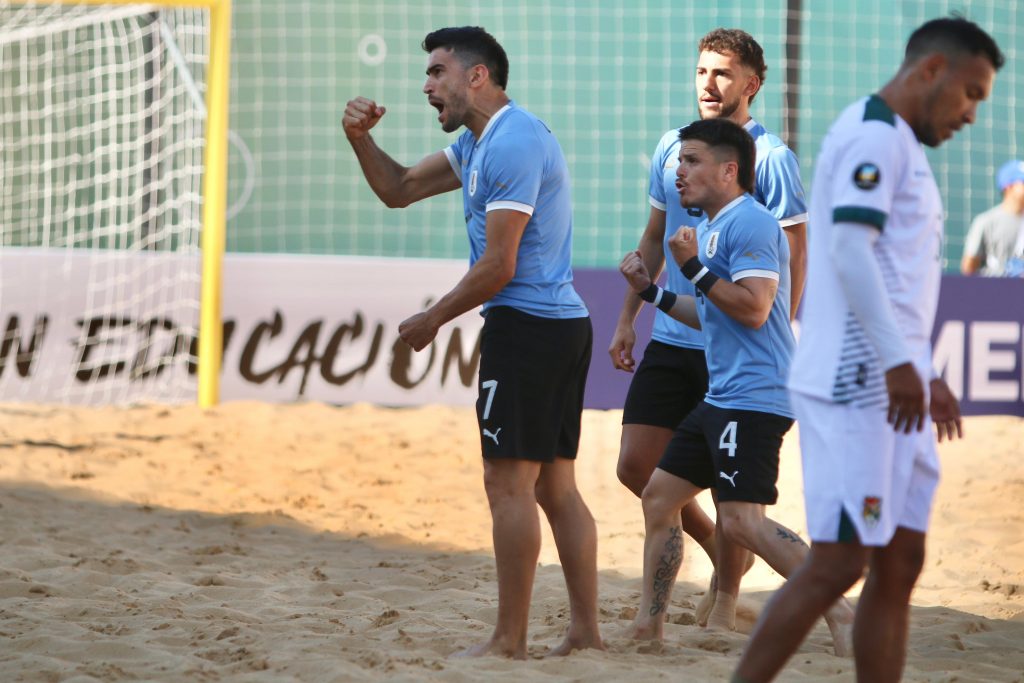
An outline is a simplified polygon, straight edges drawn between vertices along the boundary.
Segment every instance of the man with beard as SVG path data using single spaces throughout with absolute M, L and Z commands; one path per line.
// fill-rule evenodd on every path
M 569 593 L 570 619 L 566 639 L 549 654 L 568 654 L 572 649 L 603 648 L 597 624 L 596 525 L 576 486 L 574 473 L 585 384 L 593 337 L 587 309 L 573 287 L 571 264 L 572 220 L 569 170 L 560 146 L 546 125 L 507 97 L 508 60 L 505 51 L 490 34 L 478 27 L 443 28 L 428 35 L 421 46 L 429 54 L 423 90 L 446 133 L 467 128 L 453 145 L 405 168 L 377 147 L 369 134 L 386 110 L 364 97 L 347 104 L 342 124 L 370 186 L 388 207 L 400 207 L 461 186 L 471 250 L 471 268 L 457 285 L 426 310 L 400 324 L 400 337 L 418 352 L 433 341 L 441 325 L 480 305 L 483 309 L 477 413 L 484 464 L 484 483 L 491 511 L 498 584 L 498 621 L 490 639 L 461 653 L 467 656 L 496 654 L 525 660 L 529 606 L 541 541 L 537 504 L 543 509 L 551 525 Z
M 791 291 L 789 305 L 791 316 L 795 316 L 803 286 L 806 258 L 806 205 L 796 157 L 781 140 L 751 118 L 749 109 L 765 79 L 767 69 L 761 46 L 746 32 L 736 29 L 715 29 L 700 40 L 695 82 L 701 119 L 727 119 L 743 127 L 755 140 L 757 158 L 752 196 L 775 217 L 789 241 Z M 708 387 L 703 335 L 658 310 L 649 344 L 631 382 L 625 403 L 617 473 L 621 482 L 639 497 L 678 424 L 703 399 Z M 700 208 L 682 208 L 675 185 L 680 145 L 678 128 L 665 133 L 651 159 L 649 185 L 650 219 L 637 247 L 648 270 L 656 280 L 665 263 L 669 240 L 681 226 L 696 227 L 706 216 Z M 736 601 L 742 576 L 753 557 L 727 541 L 695 500 L 682 511 L 683 529 L 705 549 L 717 570 L 697 611 L 698 624 L 729 630 L 735 627 Z M 636 340 L 634 322 L 643 302 L 628 290 L 609 350 L 614 367 L 632 373 L 636 364 L 631 352 Z M 694 288 L 675 266 L 667 269 L 667 288 L 681 294 L 694 294 Z
M 939 477 L 939 463 L 931 427 L 934 422 L 939 439 L 962 436 L 958 402 L 932 368 L 931 338 L 942 272 L 943 204 L 923 146 L 937 147 L 964 126 L 974 123 L 979 103 L 987 98 L 1004 59 L 992 37 L 972 22 L 954 16 L 926 22 L 910 36 L 899 72 L 876 94 L 861 99 L 843 110 L 824 139 L 815 172 L 807 313 L 789 380 L 793 409 L 799 420 L 807 520 L 812 547 L 804 563 L 773 597 L 757 624 L 732 681 L 768 682 L 782 669 L 824 609 L 869 571 L 858 602 L 853 633 L 857 681 L 876 683 L 900 681 L 905 660 L 911 593 L 923 566 L 930 512 Z

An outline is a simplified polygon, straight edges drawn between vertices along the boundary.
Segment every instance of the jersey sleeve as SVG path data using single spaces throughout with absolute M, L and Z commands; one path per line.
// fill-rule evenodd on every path
M 667 146 L 666 141 L 670 140 L 670 134 L 666 134 L 659 142 L 652 156 L 649 169 L 649 177 L 648 194 L 649 202 L 653 207 L 663 211 L 667 211 L 667 199 L 664 186 L 664 169 Z
M 465 138 L 465 134 L 459 136 L 455 142 L 443 150 L 454 173 L 461 183 L 462 179 L 461 166 L 463 158 L 463 145 Z
M 905 173 L 906 159 L 902 153 L 903 143 L 896 128 L 884 122 L 872 122 L 864 124 L 864 134 L 859 136 L 837 156 L 834 173 L 831 179 L 833 203 L 831 208 L 833 223 L 849 222 L 870 225 L 882 232 L 893 205 L 894 190 Z
M 487 211 L 509 209 L 532 215 L 537 204 L 547 156 L 544 144 L 536 132 L 524 127 L 520 134 L 503 136 L 499 141 L 493 141 L 483 170 L 486 174 L 488 195 L 484 198 Z
M 797 159 L 794 153 L 788 147 L 777 147 L 769 152 L 763 164 L 763 178 L 759 178 L 761 195 L 765 206 L 783 228 L 807 222 L 807 209 L 805 195 Z
M 760 212 L 743 217 L 743 221 L 733 225 L 735 229 L 730 231 L 728 243 L 728 259 L 730 279 L 734 282 L 750 277 L 760 277 L 779 281 L 781 269 L 781 256 L 779 250 L 780 228 L 767 213 Z

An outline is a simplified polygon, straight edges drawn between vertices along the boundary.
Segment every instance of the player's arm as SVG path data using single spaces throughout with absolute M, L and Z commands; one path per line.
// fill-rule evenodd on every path
M 884 373 L 888 398 L 888 420 L 896 431 L 922 430 L 928 406 L 925 401 L 924 379 L 918 373 L 897 321 L 875 248 L 885 229 L 894 204 L 896 188 L 910 171 L 897 128 L 884 121 L 871 121 L 864 124 L 864 132 L 833 161 L 834 170 L 830 182 L 833 227 L 826 246 L 830 264 L 834 270 L 848 306 L 873 348 Z
M 639 300 L 653 304 L 671 317 L 689 326 L 699 330 L 701 326 L 694 296 L 679 295 L 654 284 L 640 252 L 636 250 L 627 253 L 620 263 L 620 271 L 628 283 L 631 290 L 630 294 Z
M 978 273 L 981 268 L 984 259 L 983 226 L 979 218 L 976 218 L 972 224 L 965 239 L 964 250 L 960 266 L 961 273 L 964 275 L 973 275 Z
M 452 290 L 446 294 L 427 310 L 412 316 L 399 325 L 400 337 L 416 351 L 423 349 L 434 339 L 441 326 L 462 314 L 479 306 L 493 297 L 512 279 L 515 273 L 519 244 L 531 215 L 512 209 L 500 209 L 487 212 L 486 227 L 486 247 L 482 255 Z
M 634 324 L 643 302 L 632 289 L 627 289 L 609 348 L 609 353 L 614 368 L 633 373 L 636 362 L 631 353 L 636 341 Z M 652 279 L 656 281 L 664 266 L 665 260 L 663 241 L 665 229 L 666 212 L 652 205 L 647 225 L 638 245 L 637 251 L 648 273 L 653 274 Z
M 791 285 L 790 308 L 790 319 L 795 320 L 806 280 L 808 258 L 807 253 L 807 223 L 804 222 L 787 226 L 783 228 L 790 248 L 790 271 Z
M 748 328 L 759 329 L 767 321 L 773 305 L 778 288 L 778 281 L 770 278 L 752 276 L 743 278 L 733 282 L 721 279 L 716 280 L 705 292 L 709 300 L 728 315 Z
M 697 241 L 696 232 L 693 228 L 681 227 L 669 241 L 669 245 L 676 262 L 681 265 L 684 274 L 713 303 L 725 313 L 745 326 L 758 329 L 768 320 L 778 288 L 778 273 L 761 270 L 753 270 L 732 282 L 718 278 L 700 263 L 697 253 Z
M 889 420 L 897 431 L 920 431 L 923 427 L 926 409 L 923 383 L 912 362 L 912 357 L 906 346 L 887 292 L 880 266 L 874 252 L 874 246 L 880 236 L 880 227 L 876 225 L 850 222 L 836 222 L 834 226 L 829 252 L 830 259 L 850 308 L 874 348 L 884 370 L 889 398 Z
M 980 269 L 981 265 L 981 261 L 980 257 L 964 254 L 960 266 L 961 274 L 966 275 L 975 275 Z
M 376 144 L 369 132 L 387 111 L 368 98 L 359 97 L 348 102 L 342 120 L 344 131 L 356 155 L 367 182 L 384 204 L 391 208 L 401 208 L 425 198 L 461 187 L 461 180 L 454 170 L 445 152 L 437 152 L 428 156 L 412 167 L 406 167 L 398 163 Z
M 807 209 L 797 156 L 787 147 L 778 147 L 771 150 L 766 160 L 767 170 L 763 177 L 761 188 L 766 207 L 778 220 L 786 235 L 790 251 L 790 319 L 795 319 L 806 281 L 807 263 Z

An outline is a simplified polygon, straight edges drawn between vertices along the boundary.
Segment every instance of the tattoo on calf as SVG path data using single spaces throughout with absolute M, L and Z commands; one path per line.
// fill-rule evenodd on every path
M 806 543 L 798 536 L 794 534 L 788 530 L 782 527 L 777 527 L 776 532 L 778 536 L 793 543 L 797 543 L 806 546 Z
M 668 599 L 677 573 L 682 562 L 683 550 L 682 527 L 673 527 L 669 530 L 670 537 L 659 560 L 659 565 L 655 572 L 653 585 L 654 595 L 650 611 L 650 616 L 655 616 L 664 612 L 667 608 Z

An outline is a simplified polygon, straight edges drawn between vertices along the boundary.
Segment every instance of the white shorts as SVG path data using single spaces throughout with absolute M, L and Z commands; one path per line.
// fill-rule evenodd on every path
M 791 405 L 797 417 L 803 466 L 805 501 L 809 536 L 816 542 L 859 541 L 863 546 L 887 546 L 898 526 L 923 533 L 927 531 L 932 503 L 939 478 L 939 464 L 932 422 L 928 418 L 922 432 L 897 433 L 887 421 L 886 410 L 857 408 L 791 392 Z M 850 533 L 850 522 L 857 535 L 857 540 Z

